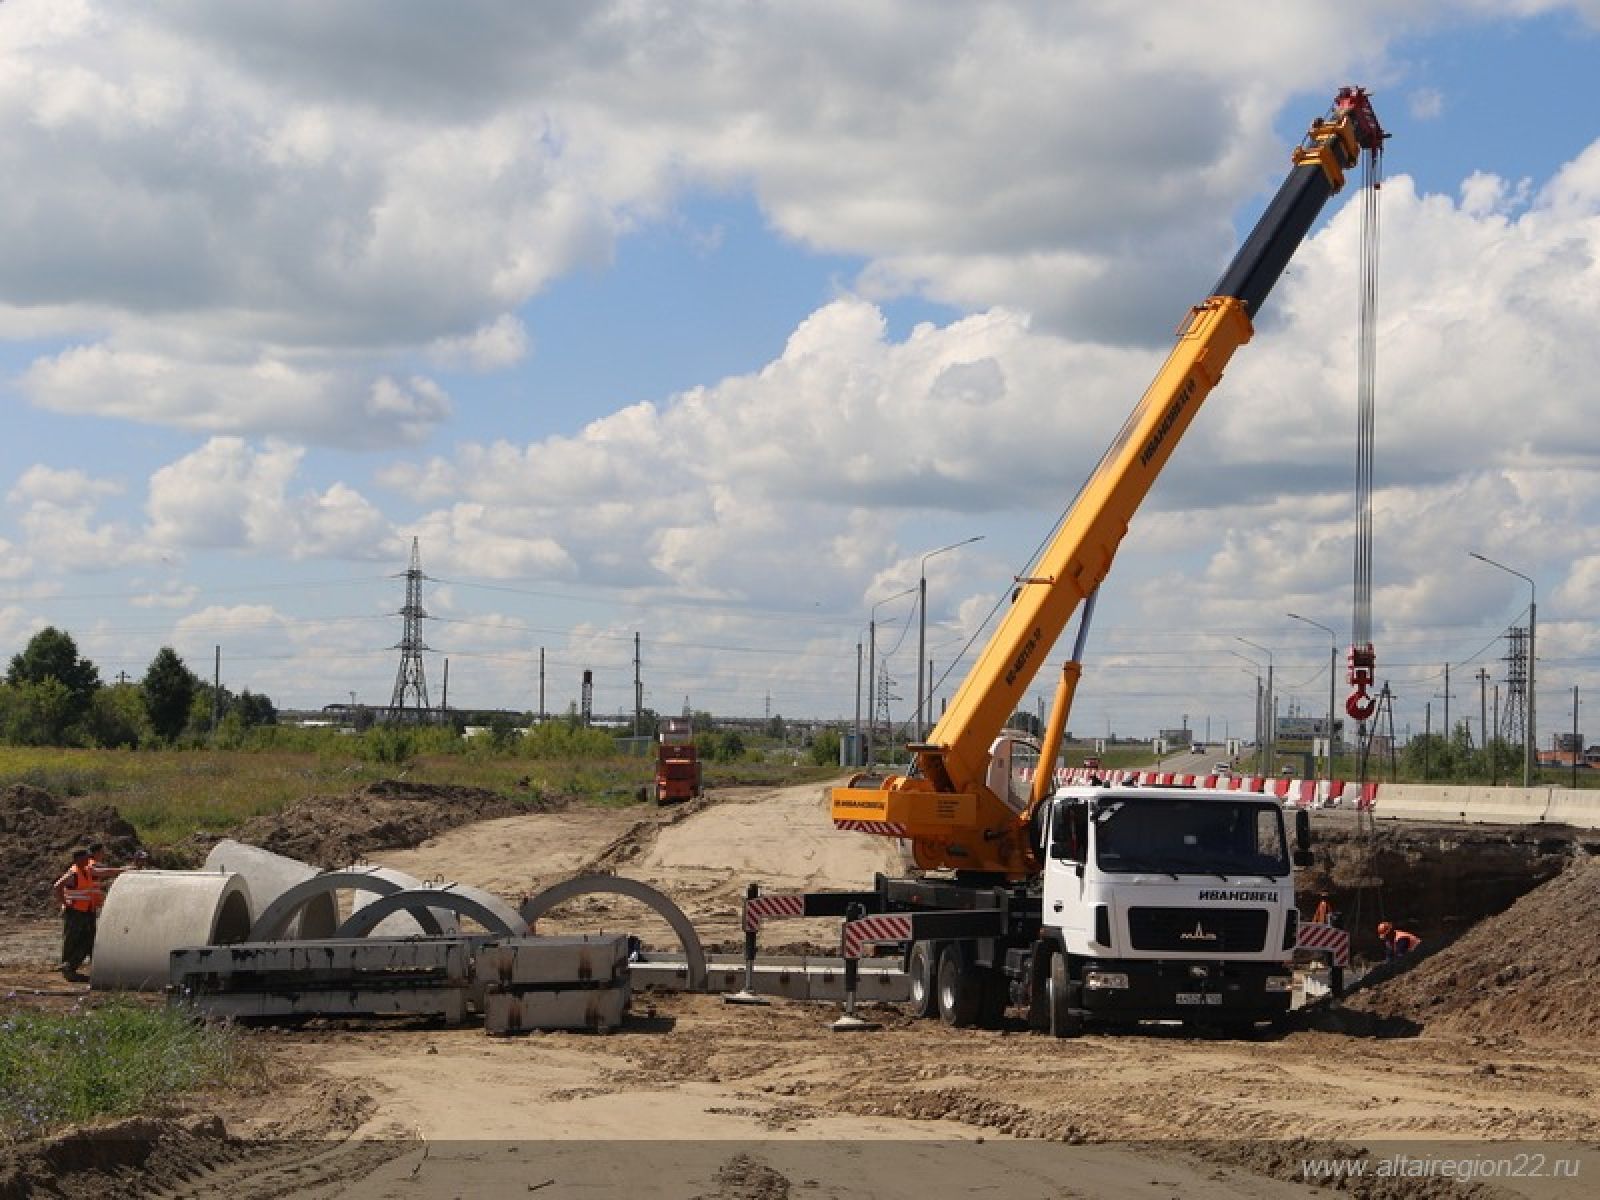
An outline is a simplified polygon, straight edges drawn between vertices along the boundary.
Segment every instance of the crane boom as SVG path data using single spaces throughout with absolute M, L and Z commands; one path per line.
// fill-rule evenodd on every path
M 1252 320 L 1329 198 L 1339 191 L 1363 152 L 1376 153 L 1385 137 L 1363 88 L 1341 88 L 1328 115 L 1316 120 L 1293 156 L 1290 173 L 1207 300 L 1191 309 L 1163 366 L 1108 448 L 1032 571 L 1019 585 L 1014 601 L 925 743 L 911 745 L 916 767 L 911 774 L 879 780 L 859 779 L 832 792 L 832 816 L 837 827 L 908 838 L 918 868 L 946 868 L 1024 878 L 1038 871 L 1038 862 L 1028 830 L 1026 799 L 1012 794 L 1008 766 L 998 772 L 991 749 L 1011 713 L 1017 710 L 1049 650 L 1081 604 L 1104 580 L 1129 523 L 1234 353 L 1253 333 Z

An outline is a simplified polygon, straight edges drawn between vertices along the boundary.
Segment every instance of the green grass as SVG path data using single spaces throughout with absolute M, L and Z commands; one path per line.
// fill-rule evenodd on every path
M 149 847 L 172 845 L 199 831 L 222 835 L 252 817 L 275 813 L 311 795 L 342 795 L 382 779 L 485 788 L 513 798 L 563 797 L 580 803 L 617 807 L 638 803 L 653 778 L 654 760 L 644 756 L 600 755 L 581 745 L 575 753 L 534 756 L 473 743 L 450 753 L 418 753 L 396 761 L 379 760 L 361 739 L 326 737 L 313 750 L 302 747 L 243 750 L 128 750 L 37 748 L 0 745 L 0 789 L 17 782 L 28 783 L 80 804 L 105 804 L 116 808 Z M 838 769 L 748 760 L 705 764 L 706 786 L 781 785 L 831 779 Z
M 199 1023 L 176 1010 L 115 1001 L 98 1007 L 65 1013 L 15 1012 L 0 1018 L 0 1141 L 14 1141 L 43 1135 L 58 1127 L 105 1116 L 121 1116 L 144 1112 L 183 1093 L 215 1085 L 260 1069 L 256 1059 L 233 1026 Z

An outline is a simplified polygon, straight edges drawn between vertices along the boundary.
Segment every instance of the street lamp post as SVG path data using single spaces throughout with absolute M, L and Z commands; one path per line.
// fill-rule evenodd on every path
M 981 540 L 984 535 L 978 535 L 929 552 L 922 556 L 919 574 L 919 630 L 917 670 L 918 692 L 915 727 L 915 740 L 920 744 L 925 736 L 924 713 L 925 694 L 924 683 L 925 667 L 926 593 L 926 563 L 932 557 Z
M 1263 717 L 1266 724 L 1264 743 L 1264 773 L 1270 777 L 1275 769 L 1276 707 L 1274 684 L 1274 656 L 1270 649 L 1247 639 L 1236 635 L 1235 639 L 1267 655 L 1268 659 L 1268 668 Z
M 876 668 L 875 645 L 876 611 L 881 605 L 903 597 L 917 590 L 913 587 L 908 587 L 874 603 L 870 608 L 869 627 L 868 706 L 868 715 L 866 745 L 866 763 L 869 768 L 874 764 L 876 720 Z
M 1536 697 L 1535 678 L 1536 646 L 1535 640 L 1536 620 L 1536 586 L 1531 577 L 1473 551 L 1468 551 L 1470 556 L 1527 582 L 1530 588 L 1529 625 L 1528 629 L 1527 712 L 1527 723 L 1524 742 L 1524 773 L 1523 786 L 1527 788 L 1532 786 L 1535 767 L 1536 745 Z
M 1250 664 L 1253 670 L 1239 669 L 1247 674 L 1253 675 L 1256 689 L 1253 729 L 1254 751 L 1258 758 L 1263 754 L 1262 745 L 1262 682 L 1259 665 L 1252 659 L 1237 652 L 1229 650 L 1228 654 Z M 1230 758 L 1234 757 L 1230 752 Z
M 1330 672 L 1328 713 L 1326 734 L 1327 738 L 1327 778 L 1331 781 L 1334 773 L 1333 760 L 1335 705 L 1335 693 L 1338 657 L 1337 634 L 1330 628 L 1318 622 L 1294 613 L 1286 613 L 1288 617 L 1313 626 L 1329 634 L 1331 639 Z

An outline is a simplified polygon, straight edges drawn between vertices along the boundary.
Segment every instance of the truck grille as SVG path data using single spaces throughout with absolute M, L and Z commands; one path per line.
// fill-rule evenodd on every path
M 1128 910 L 1129 930 L 1132 949 L 1144 951 L 1180 951 L 1199 954 L 1260 952 L 1264 949 L 1269 913 L 1260 909 L 1218 909 L 1133 907 Z

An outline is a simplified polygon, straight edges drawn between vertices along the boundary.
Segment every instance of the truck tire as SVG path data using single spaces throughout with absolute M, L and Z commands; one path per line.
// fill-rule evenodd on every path
M 1052 1036 L 1058 1038 L 1075 1037 L 1082 1033 L 1083 1023 L 1081 1016 L 1071 1010 L 1073 991 L 1066 955 L 1059 952 L 1052 955 L 1047 986 L 1049 1029 Z
M 919 941 L 913 945 L 909 962 L 910 1010 L 913 1016 L 923 1018 L 935 1016 L 938 1011 L 937 989 L 935 975 L 939 954 L 939 947 L 935 942 Z
M 939 956 L 936 978 L 939 1016 L 946 1025 L 958 1028 L 971 1027 L 978 1022 L 983 1006 L 984 985 L 982 976 L 971 960 L 969 952 L 959 943 L 950 943 Z

